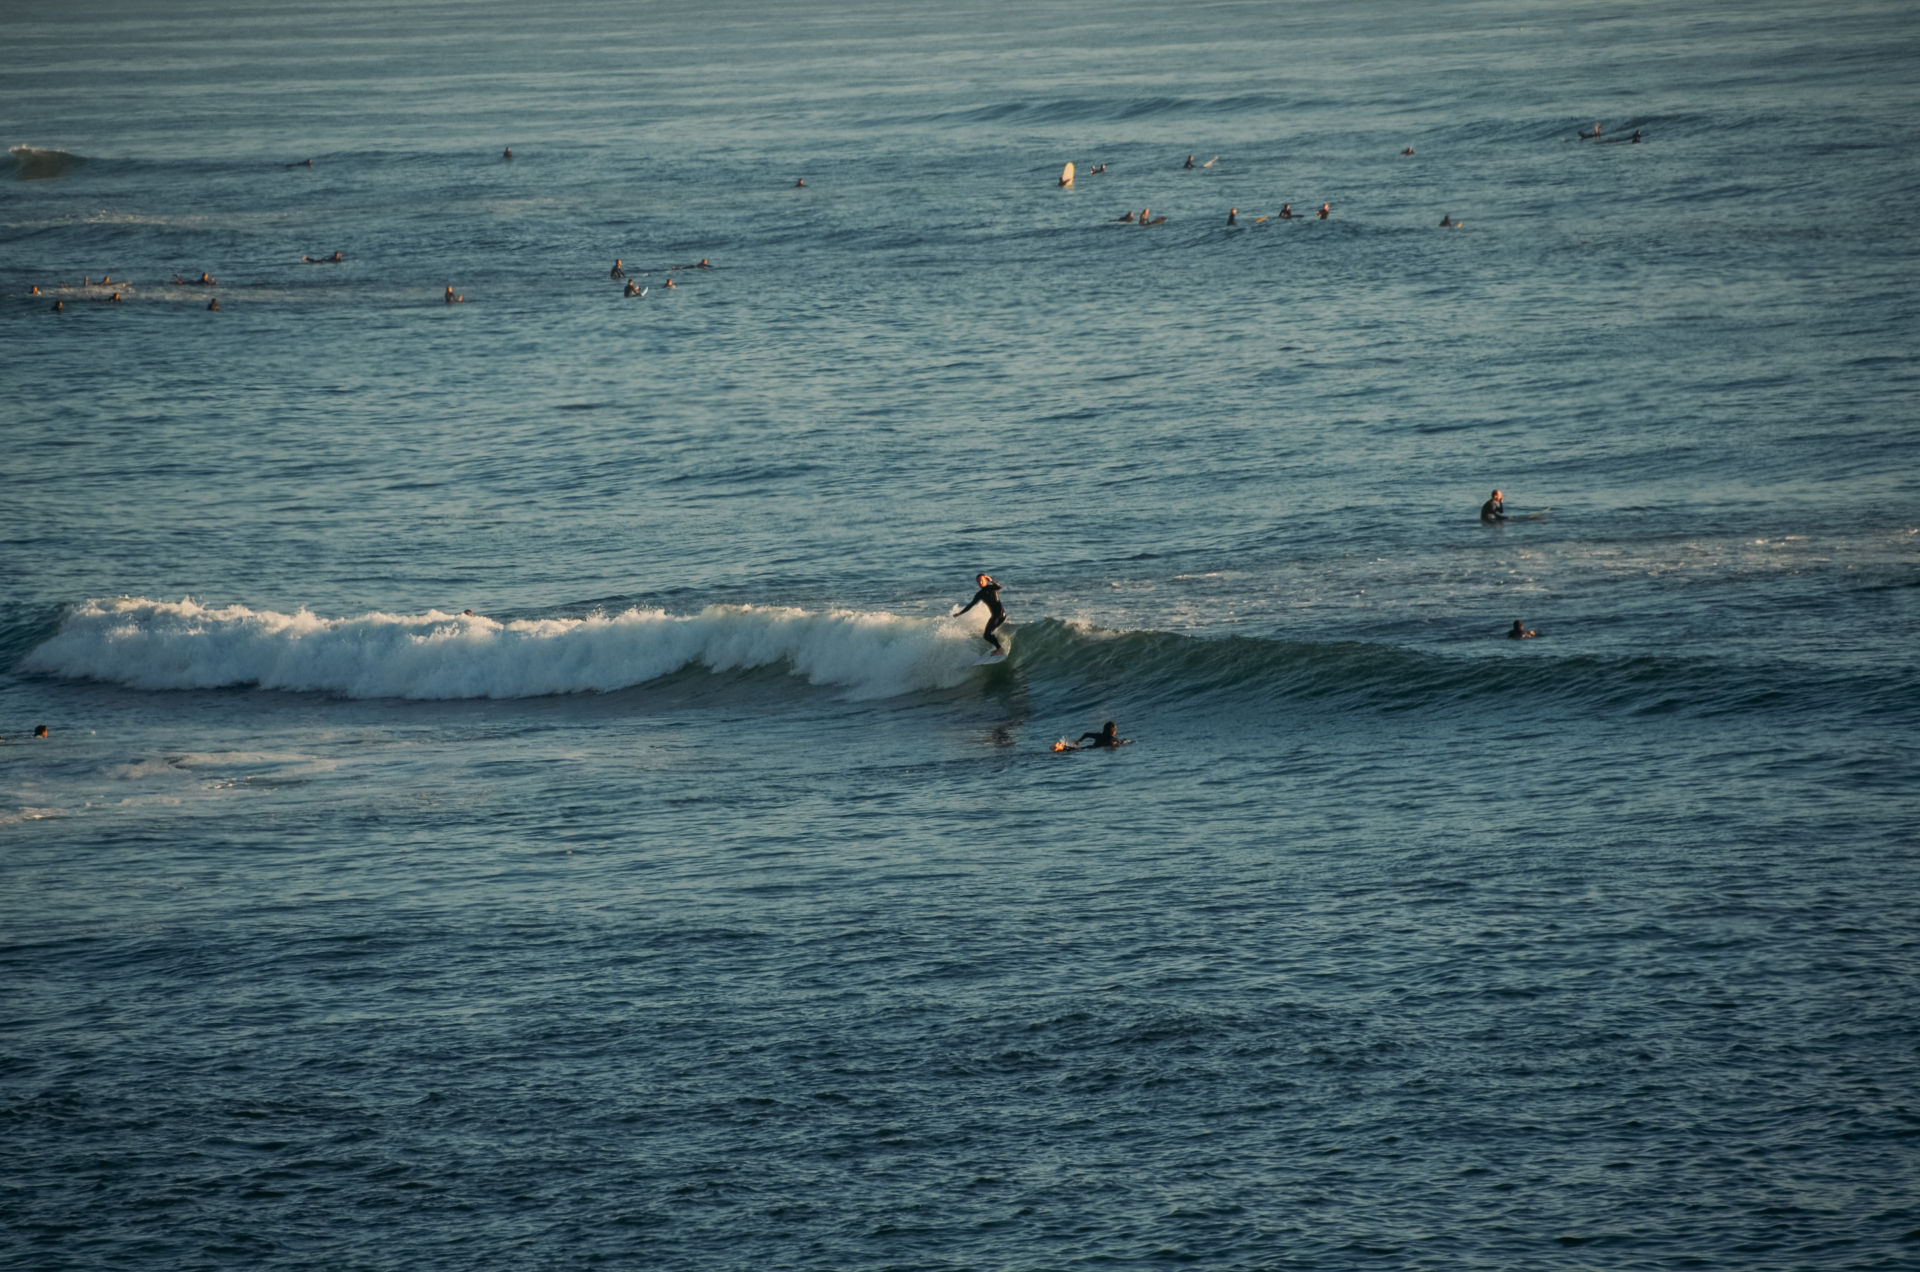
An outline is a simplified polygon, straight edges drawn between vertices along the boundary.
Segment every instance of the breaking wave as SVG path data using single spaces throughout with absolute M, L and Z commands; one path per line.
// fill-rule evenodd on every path
M 714 605 L 690 617 L 636 608 L 612 615 L 507 621 L 434 611 L 418 615 L 374 613 L 342 618 L 174 602 L 123 598 L 87 601 L 68 613 L 56 633 L 25 656 L 24 670 L 157 690 L 245 686 L 366 698 L 451 699 L 512 698 L 624 689 L 697 665 L 717 672 L 783 666 L 812 684 L 837 687 L 860 699 L 958 685 L 973 669 L 981 646 L 972 630 L 948 621 L 870 612 Z

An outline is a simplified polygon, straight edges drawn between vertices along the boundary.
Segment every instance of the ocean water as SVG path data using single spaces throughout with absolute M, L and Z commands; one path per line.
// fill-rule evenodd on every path
M 0 1263 L 10 1268 L 1908 1268 L 1920 1266 L 1920 166 L 1920 23 L 1907 3 L 1016 4 L 85 3 L 8 11 L 0 201 Z M 983 668 L 979 613 L 950 618 L 982 570 L 1004 584 L 1012 657 Z M 1108 753 L 1054 750 L 1110 719 L 1132 744 Z M 1495 486 L 1527 520 L 1483 527 L 1475 513 Z

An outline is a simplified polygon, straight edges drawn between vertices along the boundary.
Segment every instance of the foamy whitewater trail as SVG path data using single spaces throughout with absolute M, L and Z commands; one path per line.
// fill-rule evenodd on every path
M 292 614 L 125 597 L 86 601 L 67 615 L 57 634 L 29 654 L 28 671 L 158 690 L 242 686 L 336 694 L 352 698 L 466 699 L 526 697 L 623 689 L 697 664 L 721 672 L 783 664 L 812 684 L 843 688 L 859 699 L 958 685 L 971 671 L 978 653 L 977 636 L 951 621 L 845 610 L 816 612 L 784 607 L 712 606 L 691 617 L 634 608 L 615 615 L 499 622 L 488 617 L 432 611 L 419 615 L 370 614 L 328 619 L 304 610 Z

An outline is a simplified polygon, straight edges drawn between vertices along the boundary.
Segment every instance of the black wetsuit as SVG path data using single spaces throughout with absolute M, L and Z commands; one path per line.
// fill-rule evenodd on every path
M 1117 734 L 1102 732 L 1100 733 L 1085 733 L 1076 741 L 1075 746 L 1077 747 L 1088 739 L 1093 739 L 1092 744 L 1094 748 L 1113 748 L 1118 746 L 1122 740 L 1117 738 Z
M 1501 522 L 1507 519 L 1504 510 L 1504 502 L 1499 500 L 1490 499 L 1483 504 L 1480 513 L 1480 518 L 1483 522 L 1491 524 Z
M 980 589 L 959 613 L 964 614 L 976 605 L 985 604 L 989 617 L 982 635 L 996 651 L 1003 648 L 993 632 L 1005 622 L 1006 613 L 998 598 L 1000 584 L 989 583 Z

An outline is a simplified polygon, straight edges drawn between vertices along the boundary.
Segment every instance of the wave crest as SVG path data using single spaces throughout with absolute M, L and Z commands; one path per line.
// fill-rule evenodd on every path
M 455 699 L 528 697 L 625 689 L 698 664 L 716 672 L 782 666 L 813 684 L 841 688 L 859 699 L 959 685 L 972 672 L 979 649 L 977 635 L 953 622 L 872 612 L 714 605 L 691 617 L 635 608 L 615 615 L 509 621 L 432 611 L 419 615 L 368 614 L 346 618 L 223 607 L 121 598 L 86 601 L 68 614 L 55 634 L 25 657 L 25 670 L 153 690 L 247 686 L 365 698 Z

